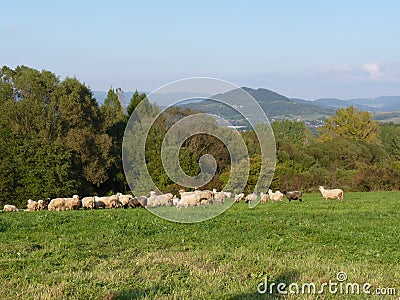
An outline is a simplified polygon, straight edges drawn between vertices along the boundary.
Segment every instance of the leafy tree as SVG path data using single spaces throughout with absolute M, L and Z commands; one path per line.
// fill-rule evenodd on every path
M 29 198 L 44 198 L 57 195 L 71 195 L 76 192 L 79 186 L 79 182 L 76 178 L 77 173 L 73 169 L 70 152 L 66 149 L 64 144 L 55 142 L 59 135 L 60 121 L 58 110 L 57 100 L 59 81 L 55 75 L 47 71 L 40 72 L 27 67 L 22 66 L 12 70 L 4 66 L 1 71 L 0 90 L 1 99 L 0 106 L 0 112 L 2 116 L 0 120 L 0 132 L 1 136 L 0 149 L 0 202 L 6 202 L 15 204 L 19 206 Z
M 104 132 L 104 126 L 102 126 L 102 119 L 98 105 L 89 88 L 74 78 L 67 78 L 59 85 L 60 95 L 58 99 L 60 126 L 57 141 L 63 144 L 72 154 L 72 159 L 74 164 L 74 168 L 81 177 L 86 189 L 90 189 L 90 185 L 98 187 L 108 179 L 108 171 L 113 159 L 110 154 L 112 143 L 112 139 L 108 134 Z
M 138 90 L 135 90 L 135 91 L 130 100 L 130 102 L 127 108 L 127 113 L 129 117 L 131 116 L 133 112 L 142 100 L 143 101 L 147 97 L 145 93 L 141 93 L 139 94 Z
M 400 125 L 391 123 L 390 124 L 386 124 L 382 126 L 382 129 L 380 134 L 380 138 L 385 149 L 390 156 L 395 160 L 400 162 Z
M 1 172 L 0 179 L 0 198 L 7 200 L 12 194 L 14 201 L 26 201 L 26 197 L 44 198 L 50 196 L 67 196 L 77 192 L 81 194 L 93 193 L 109 176 L 107 172 L 113 159 L 110 152 L 112 139 L 104 130 L 103 121 L 99 108 L 89 89 L 75 78 L 67 78 L 61 82 L 54 74 L 48 71 L 39 71 L 23 66 L 13 69 L 3 67 L 0 72 L 0 112 L 2 116 L 0 120 L 0 132 L 2 138 L 0 144 L 0 168 Z
M 336 111 L 336 115 L 326 119 L 323 127 L 319 128 L 320 140 L 331 140 L 338 137 L 355 140 L 364 140 L 370 142 L 378 142 L 378 136 L 380 127 L 378 123 L 372 119 L 371 114 L 365 111 L 360 111 L 351 106 L 346 108 L 342 108 Z
M 276 121 L 271 124 L 275 137 L 278 147 L 283 143 L 287 143 L 293 146 L 298 147 L 303 147 L 306 143 L 306 128 L 304 122 L 299 122 L 287 120 L 282 121 Z
M 103 129 L 112 139 L 112 144 L 110 152 L 112 159 L 111 165 L 108 171 L 108 179 L 103 185 L 101 191 L 105 194 L 120 192 L 125 192 L 129 189 L 125 179 L 122 162 L 122 144 L 123 136 L 127 120 L 125 115 L 124 115 L 122 106 L 119 100 L 119 94 L 121 95 L 122 91 L 119 87 L 115 90 L 111 87 L 103 104 L 100 108 L 102 117 Z

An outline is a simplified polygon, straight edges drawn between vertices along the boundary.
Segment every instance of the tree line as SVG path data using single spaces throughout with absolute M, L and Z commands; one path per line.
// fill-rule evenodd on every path
M 139 103 L 145 103 L 149 113 L 157 113 L 160 109 L 154 104 L 149 103 L 144 93 L 134 92 L 125 112 L 119 101 L 121 90 L 110 88 L 103 104 L 99 105 L 90 89 L 75 78 L 66 78 L 62 80 L 54 74 L 45 70 L 40 71 L 24 66 L 19 66 L 14 69 L 3 66 L 0 73 L 0 206 L 6 203 L 24 206 L 28 198 L 39 199 L 73 195 L 104 195 L 120 192 L 127 193 L 130 189 L 126 181 L 121 158 L 123 136 L 129 118 Z M 281 121 L 272 124 L 277 146 L 277 166 L 272 182 L 272 189 L 301 189 L 305 191 L 314 190 L 318 185 L 339 186 L 347 190 L 371 191 L 376 190 L 398 190 L 400 186 L 400 125 L 382 124 L 373 121 L 369 113 L 350 108 L 338 110 L 336 115 L 326 120 L 325 125 L 316 132 L 312 131 L 301 122 Z M 190 177 L 200 173 L 199 158 L 205 154 L 211 154 L 217 159 L 217 174 L 204 188 L 222 189 L 228 180 L 231 169 L 229 153 L 223 143 L 213 136 L 197 134 L 184 141 L 179 153 L 181 167 Z M 149 134 L 146 150 L 147 167 L 152 178 L 163 191 L 176 192 L 181 188 L 168 177 L 162 167 L 160 151 L 164 135 L 176 121 L 195 112 L 171 106 L 156 122 Z M 255 133 L 251 131 L 240 132 L 249 152 L 250 172 L 245 191 L 250 193 L 257 181 L 261 163 L 261 153 Z M 229 139 L 229 129 L 218 127 L 216 122 L 211 125 Z

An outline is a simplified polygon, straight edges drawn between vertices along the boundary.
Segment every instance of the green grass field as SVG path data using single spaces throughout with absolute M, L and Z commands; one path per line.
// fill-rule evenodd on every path
M 51 212 L 47 211 L 32 212 L 0 213 L 0 299 L 400 299 L 400 192 L 382 192 L 377 193 L 346 193 L 344 203 L 333 201 L 327 204 L 320 194 L 306 194 L 303 203 L 293 202 L 259 204 L 255 209 L 248 209 L 245 203 L 235 204 L 219 217 L 201 223 L 191 224 L 178 224 L 161 219 L 144 209 Z M 397 295 L 331 295 L 327 290 L 321 295 L 292 294 L 282 295 L 278 293 L 260 295 L 257 291 L 258 284 L 266 279 L 271 283 L 296 283 L 301 287 L 302 283 L 314 283 L 317 287 L 330 281 L 337 282 L 336 276 L 338 272 L 346 272 L 349 283 L 370 283 L 372 294 L 379 288 L 396 288 L 385 292 Z

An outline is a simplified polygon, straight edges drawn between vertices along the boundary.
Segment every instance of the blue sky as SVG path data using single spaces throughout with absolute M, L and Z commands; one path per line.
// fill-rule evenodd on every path
M 94 90 L 108 90 L 109 86 L 120 87 L 126 91 L 136 89 L 150 91 L 171 81 L 187 77 L 208 76 L 230 81 L 240 86 L 265 87 L 287 96 L 311 99 L 323 97 L 353 98 L 358 97 L 373 97 L 381 95 L 400 95 L 400 1 L 235 1 L 149 1 L 21 1 L 15 0 L 2 2 L 0 25 L 0 64 L 14 68 L 18 65 L 26 65 L 34 68 L 50 70 L 61 77 L 75 76 Z

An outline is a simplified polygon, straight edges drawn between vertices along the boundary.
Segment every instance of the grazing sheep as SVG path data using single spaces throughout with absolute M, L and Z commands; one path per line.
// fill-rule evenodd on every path
M 328 199 L 338 199 L 339 201 L 343 201 L 344 195 L 343 190 L 339 189 L 325 190 L 323 186 L 319 186 L 319 189 L 323 197 L 326 201 L 326 203 L 328 203 Z
M 173 204 L 172 197 L 173 199 L 173 194 L 169 193 L 161 195 L 155 195 L 157 194 L 153 191 L 150 192 L 150 196 L 147 200 L 147 206 L 153 207 L 164 206 L 172 206 Z
M 232 194 L 231 192 L 224 192 L 226 198 L 229 198 L 227 199 L 231 198 Z
M 283 195 L 278 189 L 274 194 L 270 188 L 268 191 L 269 198 L 270 198 L 272 202 L 280 201 L 279 202 L 283 201 Z
M 128 208 L 129 202 L 133 197 L 134 196 L 127 194 L 129 195 L 123 195 L 122 193 L 118 193 L 116 194 L 118 197 L 120 206 L 124 208 L 124 209 Z
M 176 206 L 178 208 L 176 209 L 181 209 L 183 207 L 188 208 L 186 207 L 193 206 L 198 206 L 202 203 L 197 202 L 197 201 L 194 197 L 190 196 L 185 196 L 184 198 L 179 200 Z M 202 200 L 205 201 L 207 200 Z
M 27 211 L 34 211 L 38 210 L 38 202 L 30 199 L 28 201 L 27 207 Z
M 4 205 L 3 212 L 14 212 L 18 211 L 18 210 L 15 205 L 11 205 L 8 204 Z
M 173 204 L 173 206 L 177 206 L 178 203 L 180 199 L 175 195 L 174 196 L 172 200 Z
M 269 198 L 268 194 L 264 194 L 262 191 L 260 194 L 261 201 L 262 203 L 266 203 L 269 202 L 270 199 Z
M 96 204 L 95 199 L 94 197 L 85 197 L 80 201 L 82 202 L 82 206 L 84 210 L 91 209 L 95 209 Z
M 200 195 L 200 199 L 203 200 L 209 200 L 213 198 L 213 192 L 209 190 L 195 190 L 194 193 L 196 193 Z
M 199 191 L 187 192 L 186 192 L 183 190 L 179 190 L 179 194 L 182 196 L 183 196 L 199 195 L 200 197 Z
M 56 198 L 51 200 L 48 206 L 48 210 L 53 211 L 64 211 L 65 209 L 65 202 L 64 198 Z
M 302 202 L 302 192 L 300 191 L 284 191 L 283 193 L 289 201 L 290 203 L 291 201 L 292 200 L 300 200 L 298 201 Z
M 179 207 L 184 206 L 186 207 L 191 206 L 198 206 L 200 203 L 201 202 L 200 195 L 194 192 L 192 193 L 184 192 L 184 190 L 180 190 L 179 192 L 181 196 L 181 200 L 179 201 L 177 205 L 181 202 L 182 205 Z
M 48 206 L 50 202 L 50 198 L 45 199 L 47 200 L 40 200 L 36 201 L 38 202 L 37 210 L 47 210 L 48 208 Z
M 70 210 L 75 210 L 79 209 L 82 205 L 81 201 L 80 200 L 78 195 L 73 195 L 73 197 L 71 198 L 64 198 L 65 202 L 65 209 Z
M 235 194 L 235 202 L 238 203 L 242 200 L 244 199 L 244 193 L 239 193 L 241 194 Z
M 151 207 L 155 207 L 152 205 L 154 205 L 156 198 L 156 192 L 152 191 L 150 191 L 150 197 L 147 198 L 147 206 Z
M 155 198 L 153 202 L 152 203 L 152 207 L 161 206 L 172 206 L 173 204 L 173 200 L 172 202 L 173 195 L 170 193 L 166 193 L 168 194 L 159 195 L 155 196 Z
M 128 206 L 129 207 L 134 208 L 139 207 L 146 208 L 147 206 L 147 197 L 145 196 L 138 196 L 140 197 L 135 197 L 130 199 Z
M 184 202 L 183 199 L 181 199 L 177 202 L 176 206 L 178 210 L 182 208 L 184 206 Z
M 207 205 L 212 204 L 212 200 L 210 200 L 202 199 L 200 203 L 200 205 Z
M 37 203 L 37 210 L 43 210 L 44 205 L 44 201 L 42 200 L 38 200 Z
M 224 204 L 225 198 L 227 197 L 225 193 L 226 192 L 220 191 L 222 192 L 218 192 L 214 193 L 214 201 L 217 202 Z
M 96 197 L 95 195 L 94 199 L 95 203 L 95 209 L 105 209 L 106 207 L 105 201 L 104 203 L 100 198 L 101 197 Z
M 95 196 L 96 208 L 117 208 L 119 207 L 119 203 L 118 196 L 116 195 L 111 195 L 113 196 L 105 197 L 99 197 Z
M 245 202 L 248 203 L 253 201 L 257 201 L 257 194 L 255 193 L 251 193 L 253 194 L 248 194 L 245 198 Z

